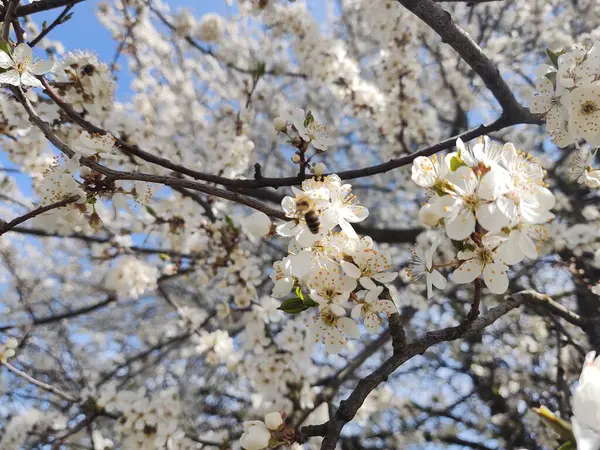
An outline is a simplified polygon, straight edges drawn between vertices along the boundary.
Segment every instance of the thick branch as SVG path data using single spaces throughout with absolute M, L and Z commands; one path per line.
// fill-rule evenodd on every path
M 70 5 L 74 5 L 82 2 L 86 0 L 38 0 L 38 1 L 25 5 L 19 6 L 16 10 L 15 17 L 22 17 L 30 15 L 36 13 Z M 3 19 L 5 14 L 3 9 L 0 15 L 0 19 Z
M 442 141 L 438 143 L 406 156 L 390 160 L 387 162 L 359 169 L 337 172 L 341 179 L 353 179 L 371 176 L 389 171 L 412 163 L 413 160 L 420 156 L 429 156 L 444 150 L 454 147 L 457 139 L 460 138 L 464 141 L 469 141 L 477 137 L 500 130 L 517 124 L 528 123 L 540 123 L 538 119 L 533 118 L 526 110 L 527 113 L 505 116 L 488 125 L 482 125 Z M 220 184 L 232 188 L 254 188 L 291 186 L 301 184 L 304 178 L 299 176 L 276 178 L 262 177 L 252 180 L 232 179 L 191 169 L 145 151 L 138 147 L 117 138 L 115 143 L 126 153 L 138 157 L 143 160 L 191 177 L 195 179 Z M 90 133 L 107 134 L 107 131 L 89 122 L 82 117 L 65 102 L 60 97 L 42 76 L 41 80 L 47 94 L 67 115 L 74 122 Z
M 484 316 L 480 317 L 464 326 L 451 327 L 427 333 L 424 337 L 411 342 L 405 343 L 403 330 L 399 326 L 399 317 L 396 313 L 390 317 L 390 327 L 396 328 L 391 330 L 394 344 L 394 354 L 376 370 L 368 376 L 358 382 L 357 386 L 348 398 L 340 403 L 339 407 L 334 416 L 327 422 L 320 425 L 302 427 L 301 434 L 306 437 L 311 436 L 325 436 L 321 450 L 334 450 L 342 429 L 355 415 L 369 394 L 380 384 L 385 381 L 401 365 L 418 354 L 422 354 L 430 347 L 442 342 L 454 340 L 472 335 L 484 329 L 495 322 L 499 318 L 521 305 L 525 299 L 521 292 L 506 299 L 498 306 L 492 309 Z
M 503 110 L 502 117 L 513 118 L 519 117 L 521 122 L 530 123 L 536 122 L 535 117 L 517 101 L 512 91 L 500 74 L 499 70 L 493 62 L 484 54 L 482 50 L 472 38 L 454 22 L 450 14 L 444 10 L 432 0 L 397 0 L 404 6 L 427 24 L 441 37 L 443 42 L 449 44 L 474 71 L 479 75 L 486 86 L 498 101 Z

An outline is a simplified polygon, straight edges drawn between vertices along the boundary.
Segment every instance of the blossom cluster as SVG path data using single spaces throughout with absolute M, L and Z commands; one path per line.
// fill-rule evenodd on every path
M 504 293 L 509 287 L 508 266 L 519 263 L 525 258 L 536 258 L 538 254 L 537 244 L 542 242 L 545 235 L 544 224 L 554 217 L 550 210 L 555 204 L 554 196 L 544 183 L 544 171 L 535 159 L 518 150 L 510 143 L 501 146 L 484 137 L 469 146 L 457 140 L 457 151 L 443 156 L 419 157 L 414 160 L 412 168 L 412 181 L 427 190 L 429 197 L 419 212 L 420 221 L 425 225 L 444 228 L 447 235 L 458 250 L 457 260 L 439 265 L 433 263 L 435 245 L 427 252 L 417 249 L 414 254 L 411 275 L 415 278 L 426 277 L 429 298 L 432 294 L 432 284 L 440 288 L 445 287 L 445 280 L 437 268 L 454 266 L 453 279 L 455 283 L 469 283 L 480 277 L 491 292 L 498 294 Z
M 358 322 L 362 321 L 367 331 L 372 334 L 380 331 L 383 323 L 381 315 L 396 313 L 396 308 L 385 286 L 396 278 L 397 272 L 391 271 L 392 263 L 389 253 L 376 249 L 370 237 L 359 237 L 352 225 L 367 219 L 368 209 L 359 205 L 350 184 L 344 184 L 338 175 L 316 176 L 304 181 L 300 189 L 292 187 L 294 196 L 287 196 L 280 202 L 288 220 L 278 224 L 275 231 L 278 235 L 290 239 L 288 245 L 289 255 L 274 263 L 271 278 L 274 282 L 272 295 L 276 298 L 284 298 L 294 290 L 295 297 L 285 299 L 279 309 L 291 313 L 299 313 L 313 307 L 318 311 L 309 318 L 309 335 L 316 341 L 323 341 L 329 353 L 334 354 L 341 352 L 348 338 L 357 338 L 361 335 Z M 246 228 L 266 234 L 270 229 L 269 222 L 262 214 L 254 214 L 246 224 Z
M 600 86 L 598 82 L 600 78 L 600 41 L 596 41 L 591 47 L 576 45 L 569 49 L 557 53 L 549 52 L 553 65 L 541 65 L 536 72 L 536 92 L 532 98 L 531 111 L 544 117 L 552 140 L 561 147 L 569 145 L 580 139 L 584 139 L 594 147 L 600 146 Z

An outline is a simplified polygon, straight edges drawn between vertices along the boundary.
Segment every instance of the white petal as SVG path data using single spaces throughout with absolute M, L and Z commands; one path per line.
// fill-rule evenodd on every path
M 349 276 L 356 279 L 360 278 L 362 274 L 359 268 L 355 265 L 351 263 L 346 261 L 341 261 L 341 265 L 345 273 Z
M 475 280 L 481 273 L 482 268 L 480 263 L 474 259 L 466 261 L 459 267 L 452 274 L 454 282 L 460 284 L 469 283 Z
M 506 273 L 507 267 L 503 264 L 499 262 L 494 262 L 486 265 L 483 271 L 483 279 L 486 285 L 491 292 L 496 294 L 500 294 L 505 293 L 509 286 L 508 274 Z
M 509 224 L 509 220 L 507 216 L 503 214 L 498 206 L 494 203 L 489 203 L 480 205 L 477 211 L 477 219 L 482 227 L 489 231 L 493 232 L 498 231 Z
M 40 81 L 34 76 L 31 73 L 27 72 L 23 72 L 21 75 L 21 84 L 36 87 L 42 87 L 42 85 Z
M 449 238 L 456 240 L 463 240 L 470 236 L 475 231 L 475 218 L 471 211 L 466 208 L 462 208 L 456 216 L 446 220 L 446 232 Z
M 31 47 L 25 43 L 21 43 L 14 48 L 13 55 L 13 59 L 17 62 L 27 62 L 27 60 L 32 60 L 33 55 Z
M 29 71 L 35 75 L 42 75 L 53 70 L 54 62 L 51 60 L 47 60 L 45 61 L 41 61 L 32 66 Z
M 396 272 L 381 272 L 373 275 L 372 278 L 381 283 L 389 283 L 393 281 L 398 275 L 398 273 Z
M 20 73 L 16 70 L 12 69 L 0 74 L 0 83 L 4 83 L 9 84 L 16 86 L 18 86 L 21 84 Z
M 361 304 L 356 304 L 351 311 L 351 318 L 355 320 L 359 320 L 361 316 L 362 312 L 363 305 Z
M 380 312 L 383 312 L 389 315 L 398 312 L 396 307 L 394 303 L 392 301 L 388 300 L 380 300 L 374 305 L 374 309 Z
M 280 298 L 286 295 L 290 292 L 292 288 L 294 283 L 292 278 L 285 278 L 280 280 L 276 281 L 273 287 L 272 294 L 273 297 Z
M 438 271 L 437 270 L 433 270 L 430 275 L 431 280 L 432 278 L 433 285 L 437 288 L 442 290 L 445 289 L 447 282 L 446 278 Z
M 14 66 L 14 62 L 13 61 L 8 54 L 3 51 L 0 50 L 0 68 L 6 69 L 10 68 Z
M 341 317 L 343 318 L 338 319 L 337 324 L 341 331 L 347 336 L 353 338 L 360 338 L 360 329 L 356 322 L 350 318 L 346 317 Z
M 373 290 L 377 289 L 377 285 L 368 277 L 361 277 L 359 281 L 360 281 L 360 284 L 368 290 Z
M 600 435 L 595 431 L 580 425 L 576 417 L 573 417 L 572 422 L 573 430 L 573 434 L 575 435 L 577 446 L 577 450 L 598 450 L 600 447 Z
M 532 239 L 525 233 L 521 233 L 519 241 L 520 247 L 522 251 L 528 258 L 532 259 L 536 259 L 538 256 L 538 254 L 536 246 Z
M 369 213 L 367 208 L 362 206 L 353 206 L 346 210 L 348 211 L 344 215 L 344 217 L 348 222 L 355 223 L 363 221 L 368 217 Z
M 370 334 L 376 334 L 380 332 L 382 328 L 382 320 L 375 314 L 371 313 L 364 317 L 364 323 L 366 331 Z

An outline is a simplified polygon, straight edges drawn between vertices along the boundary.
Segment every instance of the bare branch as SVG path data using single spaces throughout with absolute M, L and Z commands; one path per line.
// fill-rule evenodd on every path
M 25 222 L 30 219 L 42 214 L 48 211 L 62 207 L 75 202 L 80 197 L 70 197 L 51 204 L 39 207 L 22 216 L 16 218 L 9 222 L 2 225 L 0 223 L 0 236 L 11 230 L 18 225 Z
M 65 8 L 57 18 L 48 26 L 41 31 L 38 36 L 28 43 L 29 46 L 33 48 L 36 45 L 54 29 L 54 28 L 63 23 L 65 18 L 74 5 L 71 4 L 65 7 Z
M 7 362 L 0 361 L 0 364 L 7 368 L 11 372 L 32 384 L 46 391 L 50 392 L 59 396 L 64 399 L 73 403 L 79 402 L 79 399 L 51 385 L 38 380 L 34 378 L 22 371 L 13 366 Z
M 536 123 L 537 119 L 525 108 L 518 102 L 510 88 L 501 76 L 498 68 L 483 52 L 481 48 L 475 43 L 471 37 L 454 22 L 450 14 L 444 10 L 432 0 L 397 0 L 404 6 L 427 24 L 441 37 L 443 42 L 450 45 L 473 70 L 479 75 L 486 86 L 497 100 L 502 108 L 502 117 L 513 118 L 519 117 L 523 123 Z
M 395 314 L 390 317 L 390 327 L 396 330 L 391 330 L 394 341 L 398 342 L 394 347 L 394 354 L 388 359 L 376 370 L 368 376 L 358 382 L 357 386 L 347 399 L 342 401 L 334 416 L 327 422 L 320 425 L 303 427 L 300 431 L 301 439 L 311 436 L 325 436 L 321 450 L 333 450 L 337 444 L 341 431 L 345 424 L 351 421 L 369 394 L 400 366 L 413 357 L 419 354 L 423 354 L 428 348 L 439 343 L 454 340 L 472 335 L 484 329 L 509 312 L 522 304 L 526 297 L 521 292 L 505 299 L 500 305 L 492 309 L 484 316 L 478 318 L 467 324 L 426 333 L 424 337 L 402 345 L 402 334 L 397 327 L 399 323 L 399 315 Z

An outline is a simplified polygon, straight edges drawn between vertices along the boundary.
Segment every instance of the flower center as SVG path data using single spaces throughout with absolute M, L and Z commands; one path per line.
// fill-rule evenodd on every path
M 322 322 L 326 325 L 330 327 L 334 326 L 337 320 L 337 316 L 332 313 L 328 311 L 324 312 L 323 312 L 321 316 Z
M 480 200 L 478 196 L 474 194 L 471 194 L 464 197 L 464 201 L 466 205 L 470 210 L 475 211 L 476 211 L 480 203 Z
M 584 102 L 581 106 L 580 112 L 584 115 L 588 115 L 592 114 L 598 110 L 596 103 L 590 100 Z
M 485 265 L 490 264 L 494 262 L 493 254 L 492 253 L 489 249 L 485 248 L 481 248 L 478 253 L 479 261 L 480 259 L 481 263 Z
M 18 62 L 16 66 L 16 70 L 21 74 L 25 72 L 27 68 L 27 65 L 23 62 Z

